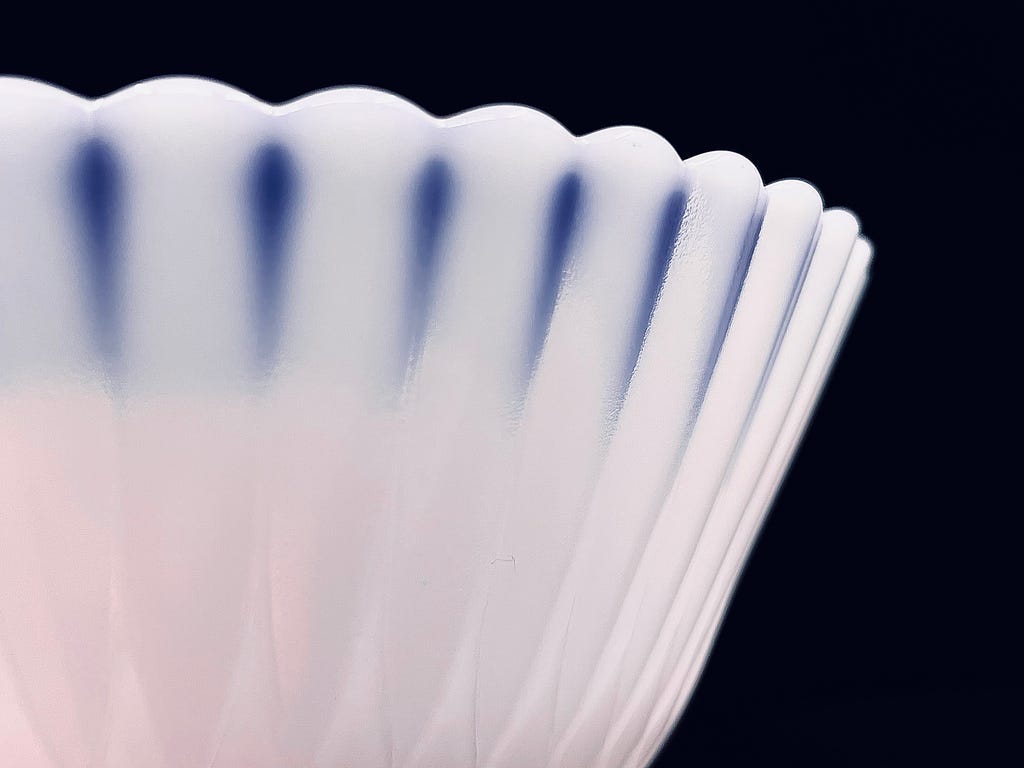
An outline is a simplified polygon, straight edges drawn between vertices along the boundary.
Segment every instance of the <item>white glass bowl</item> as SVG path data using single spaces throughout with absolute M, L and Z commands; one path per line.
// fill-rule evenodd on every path
M 850 212 L 823 209 L 816 189 L 798 180 L 763 186 L 755 167 L 738 155 L 718 151 L 682 161 L 663 138 L 625 126 L 577 138 L 536 110 L 500 105 L 437 120 L 391 94 L 339 88 L 273 107 L 220 84 L 194 79 L 157 79 L 91 102 L 39 83 L 5 78 L 0 81 L 0 753 L 15 766 L 296 768 L 458 766 L 615 768 L 647 764 L 678 717 L 696 681 L 738 573 L 794 449 L 864 284 L 870 253 Z

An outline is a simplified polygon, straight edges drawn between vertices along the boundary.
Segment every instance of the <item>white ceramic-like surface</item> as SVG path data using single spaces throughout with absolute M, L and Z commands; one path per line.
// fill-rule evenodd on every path
M 437 120 L 397 97 L 366 89 L 338 89 L 272 107 L 222 85 L 193 79 L 152 80 L 93 102 L 38 83 L 0 78 L 0 753 L 16 766 L 139 768 L 349 766 L 633 767 L 647 764 L 686 705 L 749 548 L 791 458 L 864 285 L 871 251 L 850 212 L 823 209 L 816 189 L 798 180 L 765 185 L 749 161 L 724 151 L 681 160 L 662 138 L 639 128 L 613 128 L 577 139 L 540 112 L 500 105 Z

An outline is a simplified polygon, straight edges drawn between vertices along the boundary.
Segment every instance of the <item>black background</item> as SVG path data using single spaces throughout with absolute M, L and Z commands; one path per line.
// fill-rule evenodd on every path
M 578 134 L 621 123 L 644 125 L 666 136 L 684 157 L 716 148 L 739 151 L 756 163 L 766 182 L 795 175 L 813 181 L 829 204 L 852 208 L 876 249 L 869 288 L 814 421 L 749 563 L 697 692 L 656 766 L 1023 765 L 1021 741 L 1012 735 L 1024 719 L 1020 583 L 1019 409 L 1015 402 L 1020 244 L 1022 70 L 1010 47 L 1015 26 L 976 8 L 914 14 L 836 5 L 796 14 L 728 6 L 698 14 L 693 5 L 655 11 L 632 4 L 564 9 L 484 4 L 462 11 L 385 9 L 384 19 L 367 20 L 339 6 L 312 14 L 286 4 L 239 14 L 217 29 L 213 9 L 151 8 L 108 22 L 109 40 L 63 16 L 63 34 L 27 38 L 28 27 L 8 26 L 0 55 L 0 73 L 29 75 L 96 97 L 140 79 L 170 73 L 218 78 L 272 102 L 333 85 L 362 84 L 391 89 L 439 115 L 493 102 L 520 102 L 545 110 Z

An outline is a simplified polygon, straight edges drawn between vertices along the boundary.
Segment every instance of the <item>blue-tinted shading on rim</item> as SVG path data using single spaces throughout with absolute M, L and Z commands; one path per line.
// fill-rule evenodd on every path
M 762 192 L 759 198 L 731 279 L 730 284 L 712 343 L 695 398 L 696 408 L 693 414 L 699 413 L 708 389 L 741 293 L 764 222 L 767 205 L 767 196 Z
M 254 315 L 256 326 L 256 355 L 259 366 L 265 370 L 274 365 L 280 330 L 284 275 L 286 264 L 286 242 L 294 209 L 297 183 L 295 164 L 288 150 L 281 143 L 271 142 L 259 147 L 253 158 L 250 177 L 249 203 L 254 241 L 254 274 L 255 290 Z
M 102 138 L 93 137 L 80 146 L 72 159 L 71 182 L 73 205 L 80 225 L 90 298 L 90 305 L 95 347 L 109 373 L 116 366 L 121 350 L 121 257 L 119 240 L 124 198 L 122 167 L 111 144 Z
M 767 199 L 763 191 L 759 197 L 743 243 L 737 256 L 732 276 L 723 304 L 715 334 L 712 338 L 690 408 L 685 421 L 681 427 L 682 438 L 679 444 L 678 460 L 682 461 L 688 446 L 698 417 L 703 407 L 713 374 L 718 362 L 730 324 L 731 324 L 763 225 L 767 206 Z
M 559 295 L 566 276 L 571 266 L 570 254 L 575 236 L 580 224 L 583 195 L 583 183 L 579 172 L 571 171 L 564 174 L 555 186 L 551 199 L 533 315 L 530 327 L 525 368 L 523 378 L 523 389 L 527 386 L 544 348 Z
M 680 188 L 671 192 L 663 204 L 654 238 L 641 297 L 635 313 L 633 329 L 625 359 L 617 405 L 621 406 L 628 389 L 653 319 L 666 277 L 673 258 L 686 207 L 686 192 Z
M 416 368 L 422 354 L 434 298 L 441 259 L 443 234 L 451 216 L 454 181 L 452 170 L 448 162 L 439 157 L 433 157 L 425 164 L 414 184 L 412 199 L 412 240 L 406 296 L 406 340 L 403 346 L 403 371 Z
M 783 340 L 786 335 L 793 313 L 804 284 L 816 246 L 821 234 L 821 220 L 819 215 L 817 229 L 803 256 L 799 274 L 791 289 L 780 325 L 776 331 L 766 364 L 760 375 L 759 381 L 735 443 L 715 493 L 716 498 L 721 493 L 721 489 L 728 480 L 745 441 L 776 359 Z M 698 539 L 703 537 L 710 519 L 710 514 L 702 522 Z M 692 558 L 687 565 L 687 574 L 692 563 Z M 764 212 L 762 207 L 760 214 L 762 224 Z

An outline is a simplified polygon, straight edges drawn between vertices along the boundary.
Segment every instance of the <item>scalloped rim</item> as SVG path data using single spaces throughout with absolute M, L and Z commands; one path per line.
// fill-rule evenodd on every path
M 163 93 L 181 95 L 223 96 L 230 101 L 246 103 L 272 117 L 283 116 L 300 110 L 335 104 L 371 104 L 393 106 L 445 129 L 492 120 L 528 119 L 548 124 L 573 142 L 588 145 L 638 134 L 669 149 L 680 164 L 686 161 L 669 141 L 660 134 L 641 126 L 625 124 L 612 126 L 582 135 L 574 134 L 559 121 L 547 113 L 526 105 L 514 103 L 497 103 L 475 107 L 444 117 L 432 114 L 415 103 L 391 91 L 369 86 L 342 86 L 320 89 L 286 101 L 274 104 L 264 101 L 245 91 L 217 79 L 190 75 L 174 75 L 148 78 L 118 89 L 104 96 L 92 99 L 45 81 L 22 76 L 0 76 L 0 99 L 8 92 L 33 91 L 74 102 L 91 111 L 137 97 Z M 693 156 L 690 160 L 711 155 L 733 155 L 754 166 L 748 158 L 730 150 L 717 150 Z M 822 200 L 821 191 L 809 180 L 794 176 L 778 180 L 774 183 L 796 181 L 811 187 Z M 859 233 L 861 229 L 859 217 L 847 208 L 841 206 L 823 209 L 829 211 L 844 211 L 855 218 Z M 873 243 L 860 233 L 860 237 L 874 253 Z

